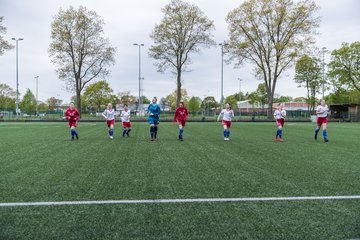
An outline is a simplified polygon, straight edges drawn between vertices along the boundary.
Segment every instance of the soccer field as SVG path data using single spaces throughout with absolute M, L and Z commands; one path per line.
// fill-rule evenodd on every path
M 177 140 L 178 126 L 170 123 L 159 124 L 158 140 L 154 142 L 149 141 L 149 126 L 145 123 L 133 123 L 131 137 L 121 137 L 120 124 L 116 122 L 114 140 L 108 139 L 106 123 L 92 123 L 80 122 L 77 129 L 81 139 L 71 142 L 69 130 L 65 123 L 0 123 L 0 239 L 309 239 L 360 239 L 360 123 L 330 123 L 328 127 L 329 143 L 324 143 L 320 132 L 318 142 L 313 139 L 314 123 L 286 123 L 284 130 L 284 142 L 273 142 L 276 127 L 274 123 L 232 123 L 230 141 L 224 143 L 221 123 L 188 123 L 185 129 L 183 143 Z M 347 196 L 343 199 L 334 199 L 338 196 Z M 314 197 L 297 199 L 292 197 Z

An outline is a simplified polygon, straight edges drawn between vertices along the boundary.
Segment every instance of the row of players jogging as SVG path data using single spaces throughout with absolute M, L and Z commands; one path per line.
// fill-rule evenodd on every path
M 316 109 L 317 119 L 317 126 L 314 135 L 315 140 L 317 140 L 320 127 L 322 127 L 323 138 L 324 142 L 328 142 L 327 133 L 327 129 L 328 117 L 330 113 L 329 109 L 324 100 L 322 99 Z M 158 127 L 159 123 L 160 107 L 157 103 L 157 99 L 155 96 L 149 105 L 147 110 L 148 114 L 148 122 L 150 126 L 150 140 L 154 142 L 157 138 Z M 227 103 L 225 109 L 222 109 L 216 121 L 222 121 L 224 141 L 229 141 L 231 124 L 234 117 L 234 112 L 231 107 L 231 104 Z M 175 112 L 173 119 L 173 123 L 178 123 L 179 129 L 178 139 L 183 142 L 183 132 L 189 115 L 188 110 L 181 101 Z M 71 135 L 71 140 L 79 139 L 79 135 L 76 129 L 78 121 L 80 117 L 79 111 L 75 108 L 72 102 L 65 113 L 65 117 L 68 121 Z M 283 104 L 279 104 L 277 108 L 274 112 L 274 118 L 276 122 L 277 128 L 274 141 L 278 141 L 283 142 L 283 129 L 286 116 L 286 110 L 284 110 Z M 109 138 L 113 140 L 116 112 L 111 103 L 109 103 L 102 115 L 105 118 L 108 129 Z M 124 105 L 124 110 L 121 112 L 120 117 L 123 130 L 122 135 L 124 138 L 126 134 L 129 138 L 131 129 L 130 112 L 127 105 Z

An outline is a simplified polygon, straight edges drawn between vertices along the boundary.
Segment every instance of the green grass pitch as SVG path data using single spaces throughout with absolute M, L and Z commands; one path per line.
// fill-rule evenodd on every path
M 134 123 L 130 138 L 122 138 L 119 122 L 115 127 L 114 141 L 108 138 L 105 123 L 79 123 L 78 129 L 80 140 L 70 142 L 70 133 L 65 123 L 0 123 L 0 203 L 19 202 L 166 199 L 322 196 L 360 195 L 360 123 L 330 123 L 328 127 L 329 142 L 324 144 L 320 131 L 318 142 L 313 139 L 314 123 L 286 123 L 284 130 L 284 143 L 272 141 L 276 128 L 275 123 L 232 123 L 230 142 L 223 142 L 221 123 L 188 123 L 184 131 L 184 142 L 177 141 L 178 127 L 170 123 L 159 124 L 158 142 L 149 142 L 149 126 L 145 123 Z M 241 202 L 116 204 L 93 205 L 34 206 L 0 207 L 0 239 L 179 239 L 360 239 L 360 199 L 344 200 Z

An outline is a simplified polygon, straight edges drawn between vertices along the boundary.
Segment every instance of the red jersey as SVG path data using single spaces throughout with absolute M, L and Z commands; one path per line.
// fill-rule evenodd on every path
M 176 122 L 176 120 L 181 121 L 186 121 L 188 117 L 188 112 L 186 108 L 184 107 L 178 107 L 175 112 L 173 121 Z
M 77 121 L 79 119 L 80 115 L 80 114 L 76 108 L 72 109 L 68 108 L 65 113 L 65 117 L 70 121 Z

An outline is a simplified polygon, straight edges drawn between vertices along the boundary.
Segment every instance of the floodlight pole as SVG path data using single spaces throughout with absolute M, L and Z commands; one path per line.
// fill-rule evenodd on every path
M 223 67 L 224 60 L 223 62 L 224 50 L 224 46 L 228 45 L 225 43 L 220 43 L 217 45 L 221 46 L 221 97 L 220 101 L 221 109 L 223 108 L 224 95 L 223 94 L 223 71 L 224 65 Z
M 38 116 L 38 80 L 39 76 L 35 76 L 34 78 L 36 79 L 36 116 Z
M 143 78 L 141 76 L 141 47 L 145 45 L 141 43 L 142 44 L 135 43 L 132 45 L 137 46 L 138 46 L 139 50 L 139 68 L 138 72 L 139 88 L 139 97 L 138 95 L 139 99 L 138 101 L 139 107 L 139 114 L 143 113 L 142 112 L 141 95 L 141 81 Z
M 325 74 L 324 69 L 325 65 L 324 60 L 324 56 L 326 49 L 326 47 L 323 47 L 322 50 L 322 56 L 323 54 L 322 58 L 323 56 L 322 61 L 322 99 L 324 99 L 324 95 L 325 89 L 324 84 L 325 86 Z
M 18 80 L 18 41 L 20 41 L 24 39 L 22 38 L 12 38 L 12 40 L 16 41 L 16 118 L 18 121 L 19 109 L 19 94 L 18 85 L 19 87 Z

